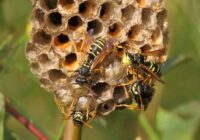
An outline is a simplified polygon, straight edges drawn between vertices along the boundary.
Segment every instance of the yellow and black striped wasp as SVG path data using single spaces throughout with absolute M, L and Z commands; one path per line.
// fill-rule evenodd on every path
M 148 106 L 148 105 L 152 99 L 154 92 L 155 91 L 153 87 L 150 85 L 140 80 L 139 80 L 135 82 L 129 86 L 129 91 L 127 92 L 131 93 L 131 94 L 133 98 L 133 102 L 134 100 L 136 105 L 135 108 L 135 109 L 140 110 L 146 110 Z
M 125 48 L 124 51 L 122 58 L 122 64 L 127 67 L 129 73 L 135 73 L 137 76 L 138 71 L 142 71 L 142 74 L 140 76 L 142 75 L 146 80 L 146 81 L 152 78 L 153 78 L 160 82 L 164 84 L 164 81 L 160 78 L 161 74 L 161 67 L 160 63 L 152 61 L 147 61 L 146 58 L 147 60 L 146 54 L 140 52 L 140 51 L 134 54 L 129 53 Z M 152 54 L 153 53 L 156 53 L 154 52 L 152 50 Z M 157 52 L 160 50 L 156 50 Z M 147 52 L 150 54 L 151 52 Z
M 103 60 L 114 48 L 113 39 L 109 39 L 101 38 L 102 37 L 95 39 L 92 43 L 91 33 L 92 35 L 93 30 L 90 30 L 86 36 L 85 38 L 86 38 L 82 44 L 81 49 L 81 51 L 86 52 L 87 52 L 88 48 L 90 48 L 88 53 L 87 54 L 87 58 L 86 58 L 78 71 L 78 77 L 76 78 L 76 82 L 79 84 L 83 84 L 88 83 L 88 78 L 90 75 L 90 71 L 94 69 L 97 65 L 98 64 L 103 61 Z

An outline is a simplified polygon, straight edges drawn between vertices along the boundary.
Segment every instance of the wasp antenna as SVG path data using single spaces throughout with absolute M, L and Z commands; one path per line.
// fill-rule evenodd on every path
M 92 126 L 87 123 L 83 121 L 81 121 L 85 126 L 89 128 L 94 128 Z

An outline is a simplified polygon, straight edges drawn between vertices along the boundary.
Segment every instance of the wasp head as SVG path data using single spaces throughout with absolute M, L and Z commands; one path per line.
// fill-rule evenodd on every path
M 84 121 L 85 121 L 85 115 L 81 112 L 74 112 L 72 115 L 72 117 L 74 125 L 78 126 L 82 126 Z

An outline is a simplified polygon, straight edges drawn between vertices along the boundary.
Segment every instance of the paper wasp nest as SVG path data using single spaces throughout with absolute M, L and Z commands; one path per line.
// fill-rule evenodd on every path
M 73 99 L 80 96 L 90 94 L 90 90 L 86 89 L 75 83 L 75 76 L 73 76 L 83 63 L 82 58 L 83 52 L 80 51 L 80 47 L 85 38 L 84 34 L 91 29 L 93 29 L 92 39 L 99 37 L 106 38 L 114 38 L 118 44 L 131 41 L 132 45 L 143 50 L 155 50 L 166 46 L 167 42 L 167 30 L 166 11 L 163 6 L 163 0 L 32 0 L 33 7 L 32 20 L 32 38 L 26 48 L 26 54 L 27 58 L 30 62 L 31 70 L 38 78 L 45 89 L 54 93 L 57 98 L 64 107 L 69 107 Z M 104 59 L 107 64 L 104 64 L 103 74 L 95 74 L 92 79 L 94 83 L 88 86 L 95 92 L 97 101 L 99 114 L 105 115 L 115 110 L 114 104 L 123 102 L 123 87 L 114 86 L 120 79 L 123 74 L 124 68 L 119 60 L 112 57 L 112 55 L 110 55 Z M 160 56 L 148 55 L 148 59 L 160 62 L 164 62 L 166 59 L 166 54 L 161 52 Z

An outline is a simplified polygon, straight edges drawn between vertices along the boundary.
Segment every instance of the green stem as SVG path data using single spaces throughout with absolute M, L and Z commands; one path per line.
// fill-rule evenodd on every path
M 81 129 L 82 131 L 81 127 L 76 126 L 74 125 L 72 120 L 70 119 L 66 121 L 65 130 L 64 131 L 63 140 L 81 140 Z

